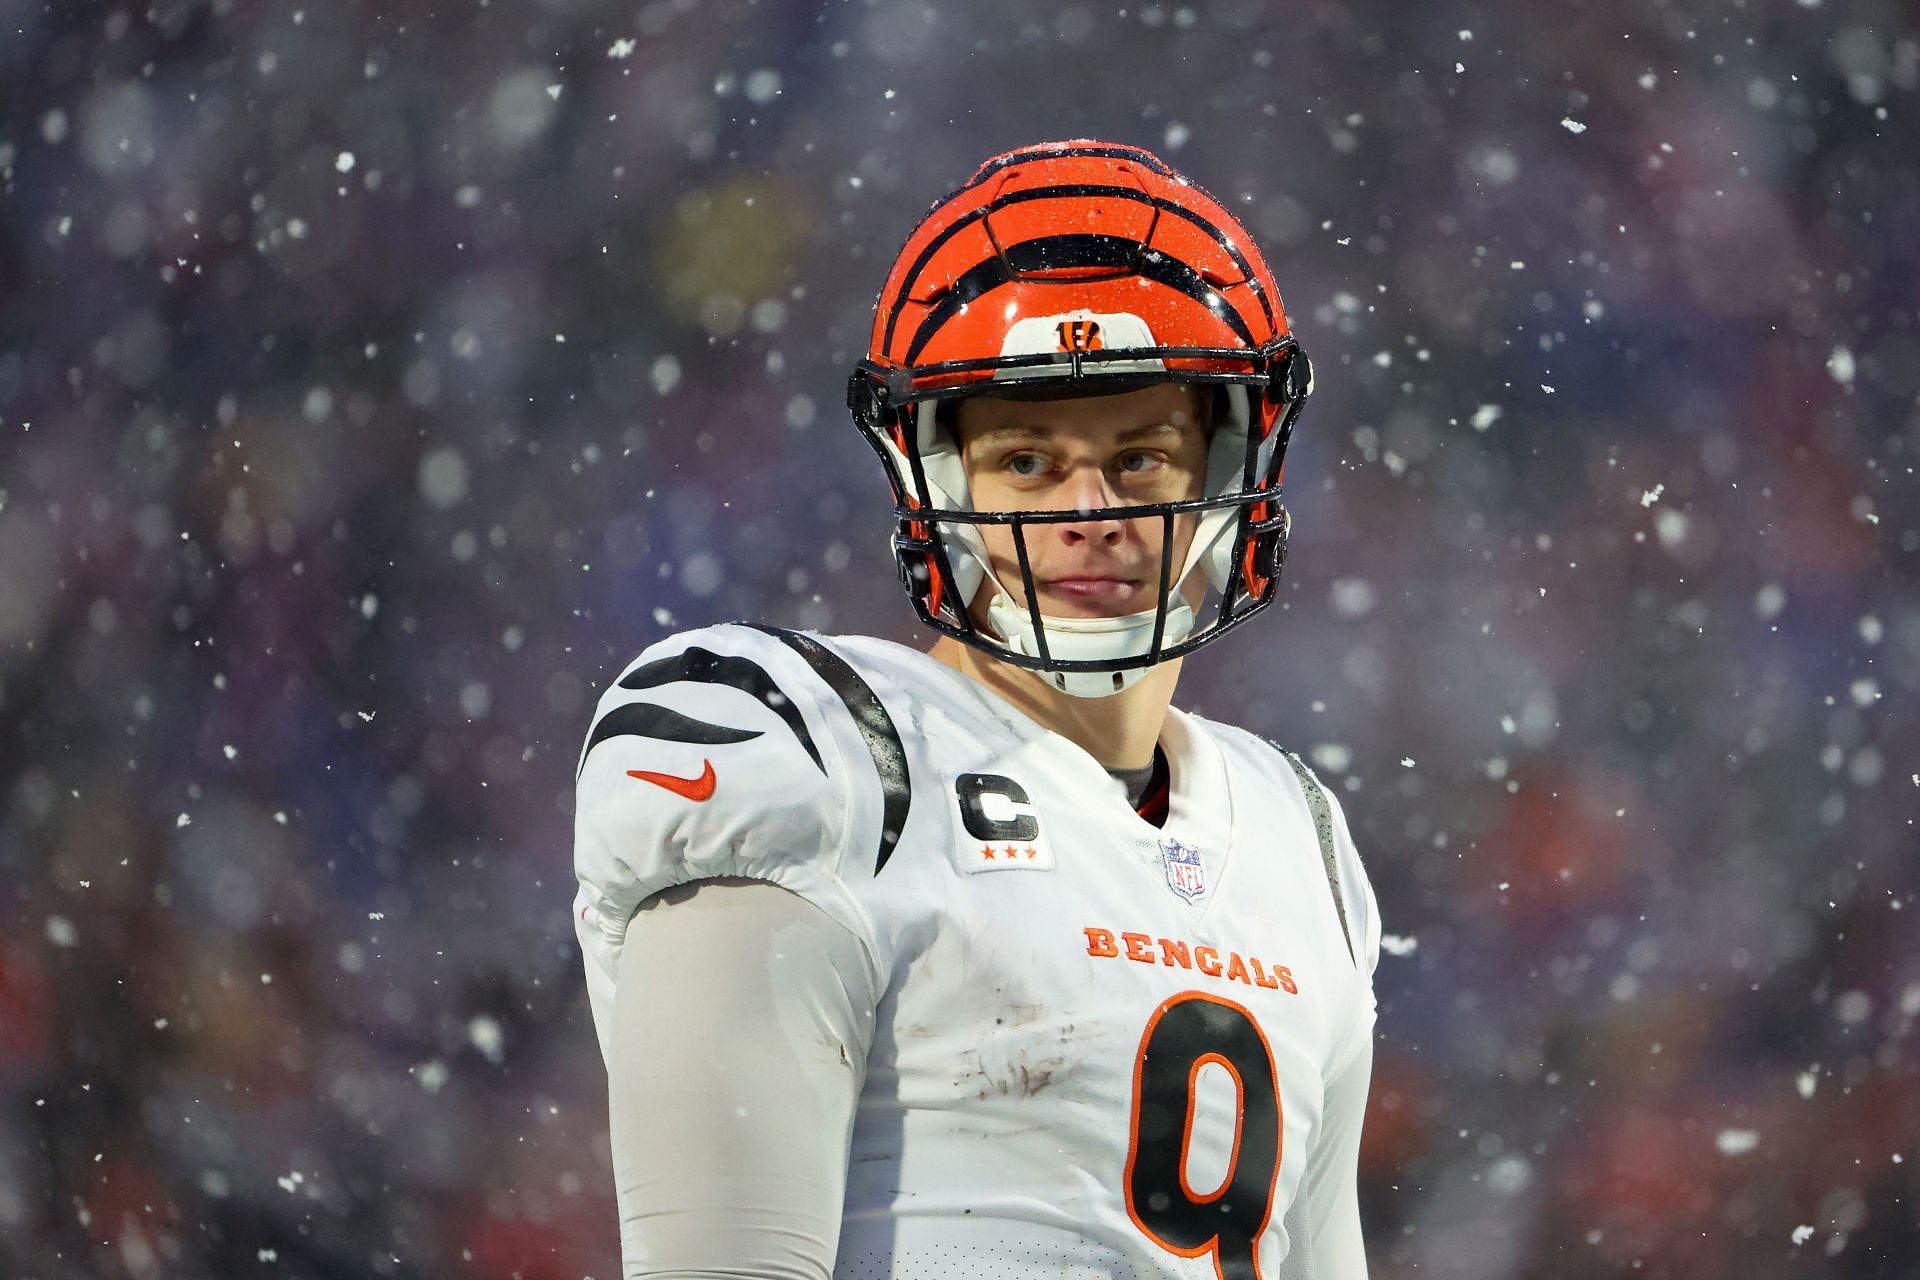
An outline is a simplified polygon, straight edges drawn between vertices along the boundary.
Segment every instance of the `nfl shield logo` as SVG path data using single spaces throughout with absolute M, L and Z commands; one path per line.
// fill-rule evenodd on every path
M 1168 885 L 1178 894 L 1190 902 L 1195 901 L 1205 894 L 1207 886 L 1201 852 L 1197 847 L 1185 845 L 1175 839 L 1163 838 L 1160 842 Z

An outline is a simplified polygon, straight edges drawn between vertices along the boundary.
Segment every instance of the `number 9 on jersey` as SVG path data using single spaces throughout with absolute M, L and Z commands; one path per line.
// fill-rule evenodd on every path
M 1198 991 L 1184 991 L 1165 1000 L 1148 1019 L 1136 1059 L 1129 1148 L 1125 1176 L 1126 1207 L 1133 1222 L 1160 1247 L 1189 1259 L 1211 1253 L 1220 1280 L 1258 1280 L 1257 1247 L 1271 1216 L 1281 1157 L 1282 1111 L 1274 1062 L 1266 1037 L 1250 1013 L 1236 1002 Z M 1224 1178 L 1212 1192 L 1196 1192 L 1186 1177 L 1202 1070 L 1213 1063 L 1231 1075 L 1237 1094 L 1232 1147 Z

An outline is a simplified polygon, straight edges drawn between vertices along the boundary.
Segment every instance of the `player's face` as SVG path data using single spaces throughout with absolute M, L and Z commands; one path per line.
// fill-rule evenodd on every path
M 1091 510 L 1202 497 L 1209 442 L 1200 415 L 1200 389 L 1170 382 L 1116 395 L 1042 401 L 970 397 L 957 406 L 957 432 L 974 508 L 981 511 Z M 1043 615 L 1072 618 L 1116 617 L 1157 607 L 1164 526 L 1159 518 L 1030 524 L 1024 527 L 1028 556 Z M 981 529 L 998 581 L 1016 589 L 1022 578 L 1012 528 L 988 525 Z M 1173 574 L 1181 568 L 1198 519 L 1189 513 L 1174 520 Z

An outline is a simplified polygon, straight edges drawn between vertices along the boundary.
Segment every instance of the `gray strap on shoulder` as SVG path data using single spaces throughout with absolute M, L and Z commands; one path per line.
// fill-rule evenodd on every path
M 1338 873 L 1331 806 L 1319 781 L 1305 763 L 1295 753 L 1283 751 L 1283 755 L 1298 776 L 1314 819 L 1324 866 L 1350 958 L 1356 961 Z

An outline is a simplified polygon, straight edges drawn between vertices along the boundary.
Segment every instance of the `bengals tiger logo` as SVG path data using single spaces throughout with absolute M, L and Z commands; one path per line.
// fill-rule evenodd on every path
M 1104 345 L 1098 321 L 1084 320 L 1061 321 L 1057 326 L 1060 352 L 1090 352 L 1102 349 Z

